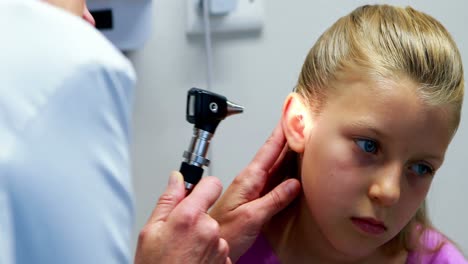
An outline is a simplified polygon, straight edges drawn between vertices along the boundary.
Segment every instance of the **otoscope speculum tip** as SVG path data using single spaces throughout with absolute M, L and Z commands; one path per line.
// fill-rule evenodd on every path
M 227 101 L 227 116 L 233 115 L 236 114 L 243 113 L 244 109 L 244 107 L 229 101 Z

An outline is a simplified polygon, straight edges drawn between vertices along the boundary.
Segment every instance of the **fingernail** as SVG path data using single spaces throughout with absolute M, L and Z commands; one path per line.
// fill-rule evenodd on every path
M 168 185 L 171 186 L 175 186 L 179 183 L 180 179 L 180 177 L 178 173 L 176 172 L 172 172 L 169 179 Z
M 294 195 L 297 191 L 297 183 L 294 181 L 290 181 L 286 183 L 285 188 L 286 191 L 288 195 Z

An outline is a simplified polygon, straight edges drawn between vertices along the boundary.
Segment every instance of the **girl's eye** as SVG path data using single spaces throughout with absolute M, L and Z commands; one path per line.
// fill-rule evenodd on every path
M 376 141 L 365 139 L 356 139 L 355 141 L 358 146 L 365 152 L 369 153 L 373 153 L 375 154 L 378 150 L 378 145 Z
M 424 164 L 418 163 L 420 164 L 414 164 L 410 166 L 410 169 L 414 172 L 419 176 L 430 175 L 432 175 L 434 171 L 433 170 L 430 166 Z

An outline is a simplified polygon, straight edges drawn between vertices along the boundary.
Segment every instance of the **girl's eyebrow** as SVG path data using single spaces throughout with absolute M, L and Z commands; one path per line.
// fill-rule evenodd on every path
M 378 137 L 381 138 L 388 138 L 389 136 L 375 125 L 376 124 L 372 122 L 367 120 L 355 120 L 347 124 L 351 127 L 358 129 L 364 129 L 369 130 Z
M 425 156 L 424 159 L 427 160 L 431 160 L 437 162 L 436 167 L 440 167 L 442 164 L 444 160 L 444 156 L 430 155 L 429 156 Z

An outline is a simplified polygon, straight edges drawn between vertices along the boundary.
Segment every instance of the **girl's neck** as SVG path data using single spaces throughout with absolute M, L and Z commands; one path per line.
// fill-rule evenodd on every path
M 324 236 L 310 215 L 305 203 L 304 198 L 301 196 L 285 210 L 274 217 L 271 220 L 264 228 L 264 234 L 278 257 L 282 263 L 347 263 L 351 264 L 356 263 L 406 263 L 406 253 L 399 254 L 398 256 L 390 257 L 378 251 L 364 258 L 352 258 L 336 250 Z

